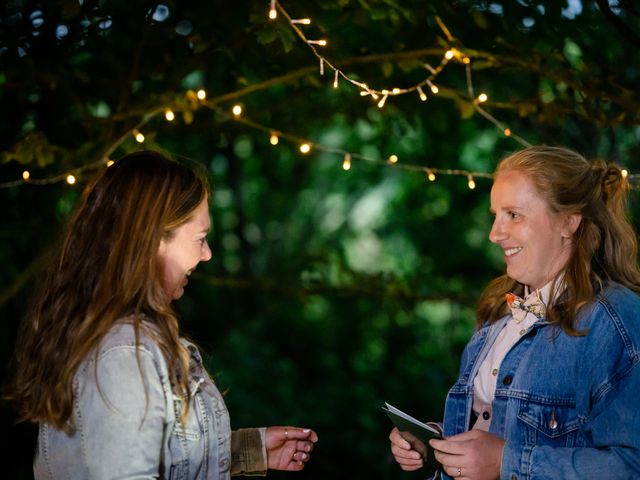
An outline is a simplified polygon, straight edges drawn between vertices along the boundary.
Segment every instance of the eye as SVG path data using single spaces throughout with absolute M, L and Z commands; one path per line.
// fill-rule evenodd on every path
M 201 247 L 205 245 L 207 242 L 207 237 L 201 237 L 203 238 L 199 239 L 199 244 L 200 242 Z
M 522 217 L 521 216 L 519 213 L 511 211 L 508 212 L 509 217 L 513 220 L 518 220 Z

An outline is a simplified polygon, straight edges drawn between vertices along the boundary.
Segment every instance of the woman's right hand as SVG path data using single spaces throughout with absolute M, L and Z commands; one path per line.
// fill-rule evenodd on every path
M 391 443 L 391 451 L 402 470 L 409 471 L 418 470 L 424 466 L 424 460 L 421 454 L 412 448 L 411 444 L 401 436 L 397 428 L 394 428 L 389 435 L 389 439 Z

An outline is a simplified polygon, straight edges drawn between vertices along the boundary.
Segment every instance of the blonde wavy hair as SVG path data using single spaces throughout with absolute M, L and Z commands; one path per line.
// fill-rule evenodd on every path
M 196 208 L 209 194 L 207 178 L 194 169 L 168 159 L 158 152 L 144 151 L 127 155 L 105 170 L 86 191 L 67 227 L 61 243 L 32 301 L 33 306 L 24 319 L 19 335 L 16 352 L 16 373 L 10 386 L 8 398 L 14 401 L 22 421 L 47 422 L 60 429 L 70 431 L 73 425 L 73 377 L 81 362 L 97 348 L 100 342 L 118 320 L 128 315 L 134 327 L 137 345 L 143 325 L 149 321 L 156 328 L 145 328 L 144 333 L 153 336 L 170 366 L 170 380 L 178 394 L 188 395 L 189 353 L 181 343 L 178 321 L 160 285 L 157 254 L 161 239 L 170 238 L 176 229 L 190 218 Z
M 581 213 L 582 220 L 573 238 L 571 255 L 562 273 L 566 288 L 547 312 L 547 320 L 572 335 L 582 335 L 575 324 L 576 314 L 581 307 L 593 300 L 598 292 L 609 282 L 617 282 L 640 294 L 640 274 L 637 263 L 638 247 L 636 234 L 627 216 L 627 195 L 629 186 L 619 167 L 600 160 L 589 162 L 581 155 L 565 148 L 545 146 L 535 146 L 513 153 L 502 160 L 497 167 L 494 178 L 508 171 L 518 171 L 527 177 L 552 212 L 564 214 Z M 481 296 L 476 312 L 477 325 L 481 325 L 487 321 L 494 322 L 508 312 L 505 296 L 508 291 L 523 295 L 524 286 L 505 274 L 491 281 Z

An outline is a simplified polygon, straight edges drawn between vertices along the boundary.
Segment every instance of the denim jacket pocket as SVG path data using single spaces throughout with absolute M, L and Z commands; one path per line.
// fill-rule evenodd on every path
M 517 417 L 524 423 L 524 439 L 527 444 L 546 445 L 557 447 L 572 447 L 585 445 L 584 438 L 580 430 L 580 422 L 574 407 L 531 403 L 525 403 Z

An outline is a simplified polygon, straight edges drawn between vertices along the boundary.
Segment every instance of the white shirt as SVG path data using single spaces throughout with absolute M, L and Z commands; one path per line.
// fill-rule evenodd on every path
M 495 393 L 498 374 L 502 361 L 507 353 L 538 319 L 533 313 L 527 312 L 523 320 L 518 322 L 511 315 L 505 326 L 500 332 L 489 352 L 481 364 L 474 380 L 474 397 L 472 407 L 474 414 L 478 417 L 472 429 L 488 431 L 491 423 L 492 411 L 492 402 L 495 397 Z M 537 291 L 538 296 L 545 306 L 548 306 L 552 281 Z M 525 298 L 530 294 L 529 287 L 525 286 Z

